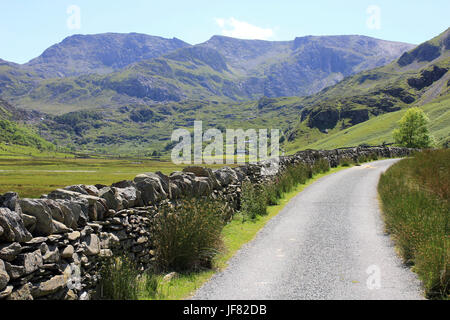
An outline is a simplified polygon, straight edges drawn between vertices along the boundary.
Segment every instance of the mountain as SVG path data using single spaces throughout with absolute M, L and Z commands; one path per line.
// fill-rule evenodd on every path
M 83 109 L 102 108 L 117 108 L 130 103 L 148 104 L 188 100 L 244 101 L 261 97 L 302 96 L 317 92 L 357 72 L 388 63 L 415 46 L 407 44 L 386 41 L 360 36 L 331 36 L 298 38 L 292 41 L 276 42 L 253 40 L 244 40 L 215 36 L 206 42 L 195 46 L 190 46 L 179 40 L 171 40 L 135 34 L 128 35 L 104 34 L 85 36 L 73 36 L 50 48 L 41 56 L 22 66 L 8 66 L 9 70 L 0 71 L 0 94 L 19 106 L 57 114 Z
M 292 41 L 276 42 L 257 40 L 243 40 L 220 36 L 215 36 L 199 46 L 212 48 L 220 52 L 226 59 L 230 67 L 245 78 L 243 85 L 254 97 L 261 95 L 269 97 L 292 96 L 303 96 L 313 94 L 328 86 L 333 85 L 349 75 L 384 65 L 398 58 L 402 53 L 413 48 L 413 45 L 403 43 L 386 41 L 363 36 L 351 35 L 349 36 L 315 36 L 299 37 Z
M 439 106 L 441 111 L 443 106 L 449 107 L 450 83 L 450 45 L 450 28 L 438 36 L 405 53 L 397 60 L 385 66 L 362 72 L 358 74 L 347 78 L 336 85 L 325 89 L 319 93 L 302 99 L 303 108 L 298 124 L 290 131 L 291 149 L 305 148 L 322 139 L 330 141 L 334 134 L 341 134 L 342 131 L 347 132 L 349 128 L 361 123 L 360 127 L 364 127 L 365 122 L 381 115 L 392 112 L 398 112 L 412 106 L 424 107 L 430 110 L 430 105 Z M 438 142 L 444 142 L 448 137 L 441 133 L 450 131 L 441 131 Z M 364 140 L 364 135 L 360 135 L 360 139 Z M 346 140 L 339 139 L 335 142 Z
M 106 33 L 107 34 L 83 35 L 76 35 L 68 37 L 61 42 L 52 46 L 46 50 L 38 57 L 25 64 L 24 67 L 29 68 L 37 74 L 45 78 L 50 78 L 74 76 L 89 74 L 105 74 L 122 69 L 127 66 L 140 61 L 155 58 L 181 48 L 190 46 L 189 44 L 178 39 L 165 39 L 165 38 L 135 33 L 126 34 Z
M 340 147 L 356 142 L 361 143 L 377 141 L 377 136 L 391 142 L 387 137 L 404 110 L 411 106 L 422 106 L 436 123 L 432 129 L 441 144 L 448 135 L 447 116 L 450 66 L 448 46 L 449 29 L 443 34 L 417 47 L 357 36 L 329 37 L 307 37 L 285 42 L 275 42 L 252 40 L 240 40 L 217 36 L 200 45 L 184 47 L 155 58 L 140 61 L 108 74 L 93 74 L 55 79 L 40 79 L 33 71 L 25 72 L 20 66 L 8 64 L 5 68 L 26 94 L 11 95 L 14 82 L 2 92 L 2 96 L 10 96 L 18 106 L 48 112 L 33 120 L 33 125 L 39 134 L 47 140 L 89 153 L 101 153 L 145 155 L 169 152 L 173 144 L 170 139 L 172 130 L 179 128 L 192 129 L 194 120 L 202 120 L 205 129 L 210 128 L 277 128 L 282 130 L 281 140 L 286 151 L 291 152 L 311 146 L 326 146 Z M 300 74 L 317 84 L 334 77 L 342 81 L 309 96 L 280 97 L 263 94 L 278 83 L 291 85 L 293 91 L 306 89 Z M 268 73 L 284 63 L 292 63 L 284 72 Z M 380 132 L 380 122 L 376 119 L 384 119 L 388 125 Z M 0 71 L 0 91 L 5 81 Z M 402 46 L 412 48 L 406 52 Z M 295 68 L 304 70 L 296 74 Z M 281 85 L 282 90 L 292 90 Z

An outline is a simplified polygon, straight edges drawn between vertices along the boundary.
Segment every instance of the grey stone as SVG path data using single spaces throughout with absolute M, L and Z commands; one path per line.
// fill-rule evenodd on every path
M 2 259 L 1 261 L 0 259 L 0 290 L 3 290 L 7 285 L 10 279 L 10 277 L 7 271 L 6 270 L 5 264 Z
M 26 242 L 30 240 L 32 236 L 26 228 L 20 215 L 20 214 L 7 208 L 0 208 L 0 226 L 3 231 L 0 237 L 0 241 L 11 242 Z
M 78 231 L 74 231 L 70 233 L 67 236 L 70 241 L 75 241 L 79 239 L 81 235 L 82 234 Z
M 37 220 L 36 217 L 21 213 L 23 214 L 21 215 L 25 226 L 27 230 L 31 233 L 34 231 L 36 224 Z
M 99 197 L 100 197 L 106 200 L 106 204 L 108 209 L 112 209 L 117 211 L 123 209 L 122 199 L 118 193 L 117 193 L 115 188 L 105 187 L 99 191 Z
M 43 261 L 46 263 L 56 263 L 60 261 L 60 256 L 59 251 L 57 246 L 48 246 L 47 253 L 46 251 L 43 255 Z
M 65 259 L 71 259 L 74 253 L 74 247 L 71 245 L 69 245 L 63 249 L 61 253 L 61 257 Z
M 0 291 L 0 300 L 2 300 L 6 298 L 11 294 L 13 290 L 13 286 L 8 286 L 2 291 Z
M 0 197 L 0 207 L 5 207 L 11 210 L 16 212 L 21 213 L 21 209 L 19 204 L 18 202 L 19 196 L 17 193 L 13 192 L 9 192 L 2 195 Z
M 136 184 L 136 188 L 141 192 L 141 196 L 144 205 L 152 204 L 162 200 L 167 199 L 167 194 L 164 189 L 161 182 L 161 178 L 157 174 L 153 173 L 144 173 L 146 174 L 141 174 L 135 177 L 134 181 Z
M 53 220 L 53 233 L 56 234 L 62 234 L 72 232 L 73 230 L 67 227 L 67 226 L 60 222 Z
M 91 234 L 86 236 L 83 240 L 83 244 L 85 247 L 84 253 L 89 256 L 96 255 L 100 253 L 101 246 L 100 248 L 100 241 L 97 235 L 93 234 Z
M 0 259 L 11 262 L 15 259 L 18 254 L 20 254 L 21 250 L 21 246 L 19 243 L 15 242 L 16 243 L 6 244 L 0 244 Z
M 14 280 L 20 278 L 25 275 L 25 268 L 22 266 L 20 266 L 14 265 L 8 262 L 5 262 L 6 269 L 11 279 Z
M 52 294 L 65 287 L 67 282 L 66 282 L 64 275 L 57 275 L 46 281 L 42 282 L 41 282 L 33 286 L 31 293 L 34 298 L 37 298 L 45 296 Z
M 24 267 L 25 274 L 29 274 L 37 270 L 41 267 L 43 266 L 43 260 L 42 255 L 40 250 L 36 250 L 36 251 L 30 253 L 26 253 L 18 255 L 16 262 L 20 264 L 19 265 Z
M 41 199 L 37 200 L 31 199 L 22 199 L 18 201 L 24 213 L 33 216 L 37 219 L 36 226 L 34 231 L 35 235 L 42 236 L 47 236 L 53 233 L 54 229 L 53 228 L 53 224 L 52 213 L 45 201 Z
M 31 284 L 29 283 L 27 283 L 25 284 L 16 290 L 13 291 L 7 298 L 7 300 L 33 300 L 33 296 L 31 294 Z

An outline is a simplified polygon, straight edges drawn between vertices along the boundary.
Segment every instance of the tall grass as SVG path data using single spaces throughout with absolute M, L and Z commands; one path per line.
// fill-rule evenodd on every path
M 136 300 L 140 297 L 140 293 L 143 292 L 150 296 L 157 296 L 158 280 L 156 275 L 150 270 L 148 270 L 143 273 L 139 271 L 139 269 L 134 260 L 126 256 L 108 258 L 104 260 L 100 269 L 101 278 L 100 283 L 99 298 L 107 300 Z
M 219 253 L 222 248 L 222 243 L 221 232 L 229 215 L 229 210 L 228 205 L 220 202 L 209 199 L 188 199 L 179 202 L 176 206 L 168 205 L 161 208 L 154 225 L 153 234 L 155 249 L 155 255 L 157 266 L 160 270 L 181 271 L 180 272 L 205 268 L 210 268 L 214 257 Z
M 386 224 L 388 231 L 392 234 L 406 263 L 414 265 L 414 269 L 422 280 L 428 297 L 433 298 L 448 298 L 450 288 L 449 284 L 450 278 L 450 231 L 449 226 L 450 208 L 449 204 L 450 164 L 450 150 L 443 150 L 427 151 L 417 154 L 412 158 L 405 159 L 393 166 L 381 177 L 378 189 L 383 203 Z
M 308 179 L 312 178 L 315 174 L 328 172 L 330 168 L 329 162 L 325 159 L 318 159 L 312 166 L 301 163 L 288 166 L 281 175 L 273 179 L 275 180 L 264 185 L 258 185 L 256 186 L 247 182 L 243 184 L 241 198 L 241 211 L 243 214 L 244 219 L 254 219 L 258 216 L 262 216 L 267 214 L 267 207 L 271 205 L 277 205 L 279 200 L 283 197 L 283 195 L 292 191 L 300 184 L 305 184 Z

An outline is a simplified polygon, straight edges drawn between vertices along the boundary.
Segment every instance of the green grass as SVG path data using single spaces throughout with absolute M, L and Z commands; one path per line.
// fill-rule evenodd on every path
M 384 214 L 387 229 L 391 234 L 405 262 L 412 265 L 414 270 L 422 281 L 424 285 L 426 293 L 429 298 L 442 299 L 448 299 L 450 291 L 450 231 L 449 227 L 450 213 L 449 199 L 450 191 L 450 149 L 423 152 L 416 154 L 414 158 L 405 159 L 391 167 L 381 178 L 378 189 L 383 204 Z
M 399 111 L 385 114 L 371 119 L 365 122 L 333 134 L 328 135 L 314 143 L 308 143 L 303 140 L 303 147 L 302 140 L 298 140 L 295 144 L 291 145 L 288 150 L 293 151 L 299 149 L 324 149 L 326 150 L 341 147 L 357 146 L 363 143 L 371 145 L 379 145 L 385 142 L 393 142 L 392 132 L 397 127 L 397 123 L 402 117 L 406 111 L 406 109 Z M 438 144 L 444 143 L 450 136 L 450 95 L 430 103 L 421 107 L 430 119 L 430 132 L 435 138 Z
M 345 168 L 339 167 L 333 168 L 328 172 L 318 174 L 304 184 L 297 185 L 293 190 L 283 195 L 278 205 L 269 206 L 267 215 L 262 216 L 258 216 L 254 219 L 250 220 L 243 219 L 242 215 L 236 215 L 232 221 L 224 227 L 222 234 L 225 248 L 224 252 L 217 256 L 214 262 L 214 269 L 184 274 L 180 274 L 169 282 L 162 281 L 163 276 L 159 276 L 159 286 L 157 295 L 149 295 L 142 291 L 139 298 L 144 299 L 175 300 L 188 298 L 217 272 L 227 267 L 228 260 L 245 244 L 254 239 L 260 230 L 274 217 L 279 214 L 286 204 L 300 192 L 317 180 L 329 174 L 337 172 Z
M 160 171 L 166 174 L 183 169 L 186 165 L 175 165 L 171 162 L 156 161 L 148 160 L 116 160 L 94 159 L 34 158 L 27 157 L 21 158 L 16 158 L 0 157 L 0 194 L 10 191 L 18 192 L 21 197 L 37 197 L 50 191 L 70 185 L 79 184 L 101 184 L 110 185 L 115 182 L 128 179 L 131 180 L 138 174 L 146 172 L 153 172 Z M 212 166 L 215 167 L 222 167 L 222 165 Z

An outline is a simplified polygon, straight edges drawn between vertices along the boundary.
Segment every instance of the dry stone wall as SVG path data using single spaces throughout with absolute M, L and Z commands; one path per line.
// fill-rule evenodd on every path
M 233 210 L 238 210 L 242 182 L 262 183 L 276 177 L 262 174 L 270 163 L 262 163 L 257 165 L 247 165 L 234 168 L 226 167 L 216 170 L 199 167 L 189 167 L 180 172 L 175 172 L 167 176 L 161 173 L 144 173 L 135 177 L 133 181 L 120 181 L 110 186 L 100 185 L 75 185 L 53 191 L 39 199 L 21 199 L 17 193 L 10 192 L 0 196 L 0 299 L 20 300 L 33 299 L 56 299 L 83 300 L 95 298 L 99 281 L 99 269 L 102 259 L 125 254 L 130 255 L 144 269 L 152 265 L 153 251 L 151 228 L 153 220 L 158 213 L 159 206 L 186 197 L 196 197 L 209 196 L 228 203 Z M 277 174 L 281 174 L 287 166 L 302 162 L 313 165 L 318 159 L 327 159 L 331 167 L 336 167 L 343 158 L 356 160 L 361 156 L 368 156 L 375 153 L 379 157 L 403 157 L 409 155 L 414 150 L 402 148 L 360 148 L 325 151 L 303 151 L 291 156 L 282 157 L 279 162 L 280 168 Z

